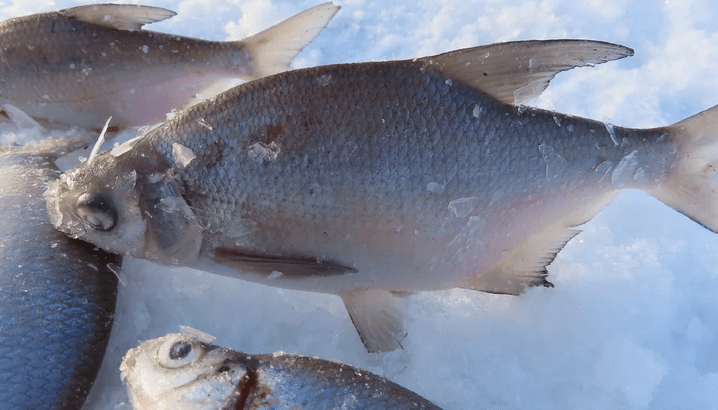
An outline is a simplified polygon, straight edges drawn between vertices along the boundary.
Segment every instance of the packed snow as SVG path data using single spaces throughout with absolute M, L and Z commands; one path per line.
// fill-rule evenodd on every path
M 345 362 L 385 376 L 447 409 L 718 409 L 718 236 L 642 192 L 624 191 L 560 252 L 548 271 L 555 288 L 533 288 L 518 298 L 458 290 L 421 293 L 408 297 L 407 337 L 400 352 L 367 354 L 338 297 L 278 289 L 186 269 L 170 269 L 133 259 L 125 259 L 113 333 L 101 373 L 85 409 L 130 409 L 118 372 L 122 355 L 143 340 L 178 331 L 180 325 L 188 325 L 218 337 L 214 343 L 252 353 L 267 353 L 279 350 Z M 567 0 L 523 1 L 501 0 L 346 0 L 330 25 L 292 64 L 295 68 L 324 64 L 418 57 L 481 44 L 521 39 L 586 38 L 625 44 L 636 51 L 635 57 L 560 74 L 534 105 L 623 126 L 648 127 L 667 125 L 718 104 L 718 10 L 710 0 L 649 2 L 637 0 L 580 2 Z M 144 28 L 216 40 L 244 38 L 319 2 L 306 0 L 144 0 L 146 4 L 174 9 L 179 15 Z M 68 0 L 0 1 L 0 19 L 89 3 Z M 1 124 L 3 143 L 46 135 L 27 122 L 22 128 Z

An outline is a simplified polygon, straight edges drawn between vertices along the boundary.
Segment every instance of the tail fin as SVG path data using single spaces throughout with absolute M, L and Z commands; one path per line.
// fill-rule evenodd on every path
M 330 2 L 318 5 L 302 12 L 268 29 L 241 41 L 243 49 L 249 53 L 255 65 L 251 78 L 255 79 L 289 70 L 291 60 L 323 30 L 338 11 L 340 7 Z
M 718 233 L 718 105 L 666 128 L 676 140 L 677 151 L 674 177 L 668 182 L 662 184 L 650 193 L 663 202 L 682 213 L 713 232 Z

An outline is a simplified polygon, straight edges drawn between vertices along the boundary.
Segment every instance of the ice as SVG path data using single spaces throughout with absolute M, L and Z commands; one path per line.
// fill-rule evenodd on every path
M 118 157 L 127 152 L 145 135 L 141 134 L 121 144 L 116 145 L 110 152 L 111 156 Z
M 434 182 L 429 182 L 426 187 L 426 190 L 433 193 L 437 193 L 438 194 L 443 192 L 445 187 L 441 184 Z
M 173 151 L 173 155 L 175 163 L 179 168 L 184 168 L 188 166 L 196 157 L 193 151 L 189 148 L 185 146 L 178 143 L 173 143 L 172 147 Z
M 597 363 L 596 370 L 597 384 L 608 391 L 620 390 L 625 396 L 629 403 L 631 408 L 645 408 L 651 401 L 655 391 L 666 373 L 666 360 L 651 350 L 640 346 L 629 340 L 616 339 L 608 342 L 605 346 L 602 354 Z
M 114 328 L 104 367 L 86 409 L 130 410 L 119 376 L 120 357 L 141 341 L 175 331 L 183 324 L 217 336 L 216 344 L 251 353 L 267 353 L 279 350 L 345 362 L 385 376 L 439 404 L 444 410 L 483 409 L 718 409 L 718 253 L 718 237 L 644 193 L 626 191 L 583 228 L 548 268 L 552 289 L 536 288 L 519 297 L 484 294 L 463 290 L 420 293 L 407 297 L 410 318 L 403 350 L 379 355 L 367 355 L 338 296 L 291 291 L 185 269 L 170 269 L 129 258 L 125 261 Z M 327 29 L 299 55 L 292 67 L 416 57 L 497 41 L 544 38 L 589 38 L 628 45 L 636 50 L 637 57 L 557 75 L 535 105 L 627 126 L 656 127 L 676 122 L 718 103 L 718 84 L 714 74 L 718 53 L 716 10 L 709 1 L 652 3 L 637 0 L 584 2 L 561 0 L 545 2 L 467 0 L 462 2 L 417 0 L 410 7 L 398 0 L 341 1 L 342 8 Z M 270 26 L 282 18 L 314 5 L 318 1 L 258 0 L 221 1 L 217 0 L 165 0 L 153 3 L 180 12 L 176 17 L 153 24 L 150 29 L 215 39 L 239 38 Z M 79 1 L 32 2 L 11 0 L 0 7 L 1 18 L 85 4 Z M 0 123 L 3 144 L 47 135 L 18 129 L 8 122 Z M 603 164 L 597 171 L 610 177 L 617 162 Z M 246 31 L 238 34 L 226 32 L 234 26 Z
M 546 165 L 546 177 L 548 182 L 550 182 L 558 177 L 565 169 L 567 165 L 567 161 L 561 155 L 557 153 L 553 147 L 543 144 L 538 147 L 538 148 Z
M 611 180 L 614 185 L 618 187 L 622 187 L 630 180 L 635 179 L 636 173 L 638 169 L 638 162 L 637 157 L 638 151 L 634 150 L 629 154 L 623 157 L 612 173 Z
M 248 150 L 250 157 L 256 158 L 260 160 L 269 160 L 276 159 L 281 149 L 273 142 L 266 144 L 261 142 L 257 142 L 251 145 L 250 145 Z
M 456 218 L 462 218 L 468 216 L 475 208 L 478 204 L 481 198 L 475 197 L 467 197 L 456 199 L 451 201 L 448 206 L 449 210 L 453 213 Z
M 230 222 L 229 227 L 224 232 L 228 237 L 237 238 L 256 232 L 257 222 L 247 219 L 238 219 L 240 220 Z
M 477 104 L 478 105 L 475 105 L 472 111 L 472 114 L 474 118 L 480 118 L 482 111 L 482 107 Z
M 604 118 L 604 123 L 605 127 L 608 132 L 611 139 L 615 146 L 619 146 L 619 142 L 617 139 L 615 132 L 614 125 L 610 122 L 609 122 L 607 118 Z

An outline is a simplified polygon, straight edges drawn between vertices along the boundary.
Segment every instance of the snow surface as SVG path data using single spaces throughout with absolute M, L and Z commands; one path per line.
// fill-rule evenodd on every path
M 215 343 L 255 354 L 280 350 L 342 361 L 384 375 L 447 409 L 718 409 L 718 237 L 642 192 L 626 191 L 583 228 L 584 232 L 571 241 L 548 269 L 555 289 L 536 288 L 519 297 L 499 296 L 457 290 L 416 294 L 409 298 L 408 334 L 402 351 L 376 355 L 366 354 L 338 297 L 277 289 L 185 269 L 168 269 L 137 260 L 125 261 L 113 334 L 102 371 L 85 409 L 130 409 L 117 369 L 122 355 L 141 341 L 177 331 L 179 325 L 188 325 L 217 336 Z M 712 1 L 572 0 L 518 1 L 506 0 L 347 0 L 329 27 L 295 60 L 294 67 L 333 63 L 417 57 L 480 44 L 518 39 L 587 38 L 615 42 L 635 48 L 636 56 L 621 61 L 560 74 L 534 105 L 627 126 L 663 126 L 718 104 L 718 10 Z M 306 0 L 148 0 L 143 3 L 177 10 L 177 16 L 146 28 L 212 39 L 240 39 L 318 3 Z M 0 19 L 87 3 L 68 0 L 38 1 L 17 0 L 0 2 Z M 2 125 L 3 142 L 39 134 Z

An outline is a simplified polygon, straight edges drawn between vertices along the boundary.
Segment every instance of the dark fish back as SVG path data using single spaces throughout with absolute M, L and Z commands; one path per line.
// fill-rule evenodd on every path
M 379 410 L 441 410 L 441 408 L 415 393 L 389 380 L 361 369 L 335 362 L 314 358 L 289 354 L 279 355 L 260 355 L 248 360 L 247 367 L 250 375 L 242 387 L 244 402 L 238 404 L 236 408 L 249 409 L 257 408 L 276 409 L 285 408 L 290 402 L 296 410 L 344 409 Z
M 99 369 L 110 332 L 116 299 L 117 279 L 107 268 L 107 263 L 120 263 L 120 257 L 96 250 L 93 245 L 70 238 L 54 229 L 49 222 L 43 195 L 47 182 L 60 176 L 50 158 L 31 154 L 0 154 L 0 225 L 2 229 L 0 236 L 0 402 L 3 408 L 24 409 L 80 409 Z

